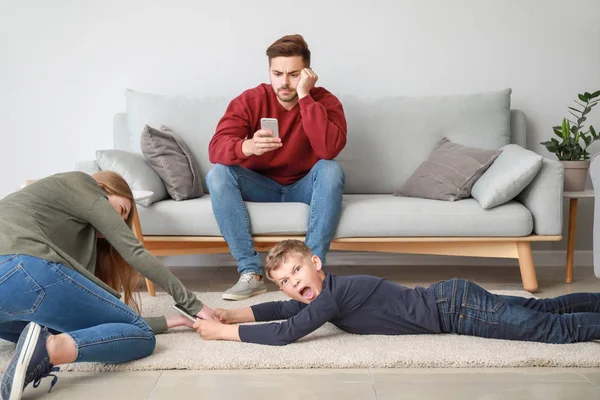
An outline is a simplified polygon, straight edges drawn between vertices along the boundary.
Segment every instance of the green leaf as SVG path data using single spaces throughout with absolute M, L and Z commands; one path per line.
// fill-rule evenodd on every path
M 582 114 L 582 116 L 584 116 L 590 112 L 591 111 L 591 107 L 589 106 L 585 108 Z
M 586 147 L 590 145 L 593 140 L 592 137 L 582 135 L 582 137 L 586 145 Z
M 598 137 L 598 135 L 593 127 L 593 126 L 590 125 L 589 128 L 590 133 L 594 139 L 597 139 Z
M 570 130 L 572 134 L 577 134 L 578 130 L 578 126 L 576 125 L 574 125 L 570 127 Z
M 600 90 L 597 91 L 592 93 L 590 98 L 592 99 L 596 97 L 600 96 Z
M 582 117 L 577 120 L 578 125 L 580 125 L 588 119 L 586 117 Z
M 561 128 L 560 126 L 556 126 L 552 128 L 554 129 L 553 130 L 556 135 L 561 138 L 562 138 L 562 133 Z
M 584 95 L 586 98 L 587 99 L 589 100 L 591 98 L 591 94 L 589 92 L 585 92 Z
M 568 112 L 576 118 L 576 119 L 579 118 L 577 115 L 570 111 Z
M 571 107 L 567 107 L 570 109 L 576 112 L 581 113 L 584 111 Z
M 581 101 L 586 102 L 589 100 L 583 95 L 581 94 L 578 94 L 578 97 Z
M 567 119 L 563 119 L 562 128 L 562 136 L 563 140 L 566 140 L 568 138 L 570 129 L 569 123 Z

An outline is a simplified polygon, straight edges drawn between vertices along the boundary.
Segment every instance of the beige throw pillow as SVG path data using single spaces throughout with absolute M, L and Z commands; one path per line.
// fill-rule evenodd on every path
M 175 133 L 165 126 L 161 126 L 160 130 L 146 125 L 142 133 L 140 141 L 140 145 L 143 155 L 154 170 L 160 177 L 164 183 L 167 191 L 172 198 L 177 201 L 201 197 L 204 193 L 200 172 L 198 167 L 195 162 L 192 154 L 186 145 Z
M 429 156 L 394 194 L 396 196 L 416 197 L 449 201 L 453 201 L 469 197 L 471 193 L 471 189 L 477 180 L 490 166 L 499 155 L 502 150 L 492 150 L 468 147 L 452 142 L 447 138 L 443 138 L 438 142 Z

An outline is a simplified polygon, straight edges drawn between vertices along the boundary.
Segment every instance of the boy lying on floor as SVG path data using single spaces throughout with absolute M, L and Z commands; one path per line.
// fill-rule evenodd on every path
M 286 240 L 273 247 L 266 258 L 265 275 L 277 284 L 283 292 L 294 300 L 269 302 L 235 310 L 216 309 L 215 313 L 223 323 L 212 320 L 197 320 L 193 327 L 206 340 L 230 340 L 272 345 L 284 345 L 292 343 L 329 322 L 346 332 L 357 334 L 379 334 L 388 335 L 452 333 L 490 338 L 555 343 L 572 343 L 600 339 L 600 293 L 575 293 L 548 299 L 536 299 L 492 294 L 474 283 L 461 279 L 453 279 L 436 283 L 428 287 L 408 288 L 377 277 L 364 275 L 348 276 L 336 276 L 322 271 L 321 260 L 310 251 L 302 241 Z M 285 320 L 281 322 L 267 324 L 231 325 L 236 323 Z

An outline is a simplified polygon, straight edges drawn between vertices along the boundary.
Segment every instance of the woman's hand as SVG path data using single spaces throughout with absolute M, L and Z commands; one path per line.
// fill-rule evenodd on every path
M 190 328 L 194 327 L 193 326 L 193 322 L 189 319 L 183 316 L 178 314 L 179 315 L 166 316 L 167 326 L 169 329 L 181 326 L 186 326 Z
M 205 305 L 204 304 L 202 308 L 196 315 L 197 317 L 204 320 L 210 320 L 219 321 L 219 318 L 215 315 L 214 310 Z

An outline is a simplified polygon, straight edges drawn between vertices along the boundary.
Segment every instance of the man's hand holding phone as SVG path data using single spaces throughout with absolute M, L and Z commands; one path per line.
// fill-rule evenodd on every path
M 255 132 L 252 138 L 244 141 L 242 145 L 242 151 L 247 156 L 255 155 L 259 156 L 270 151 L 272 151 L 282 147 L 281 139 L 279 137 L 278 127 L 276 119 L 268 118 L 264 118 L 261 122 L 261 129 Z

